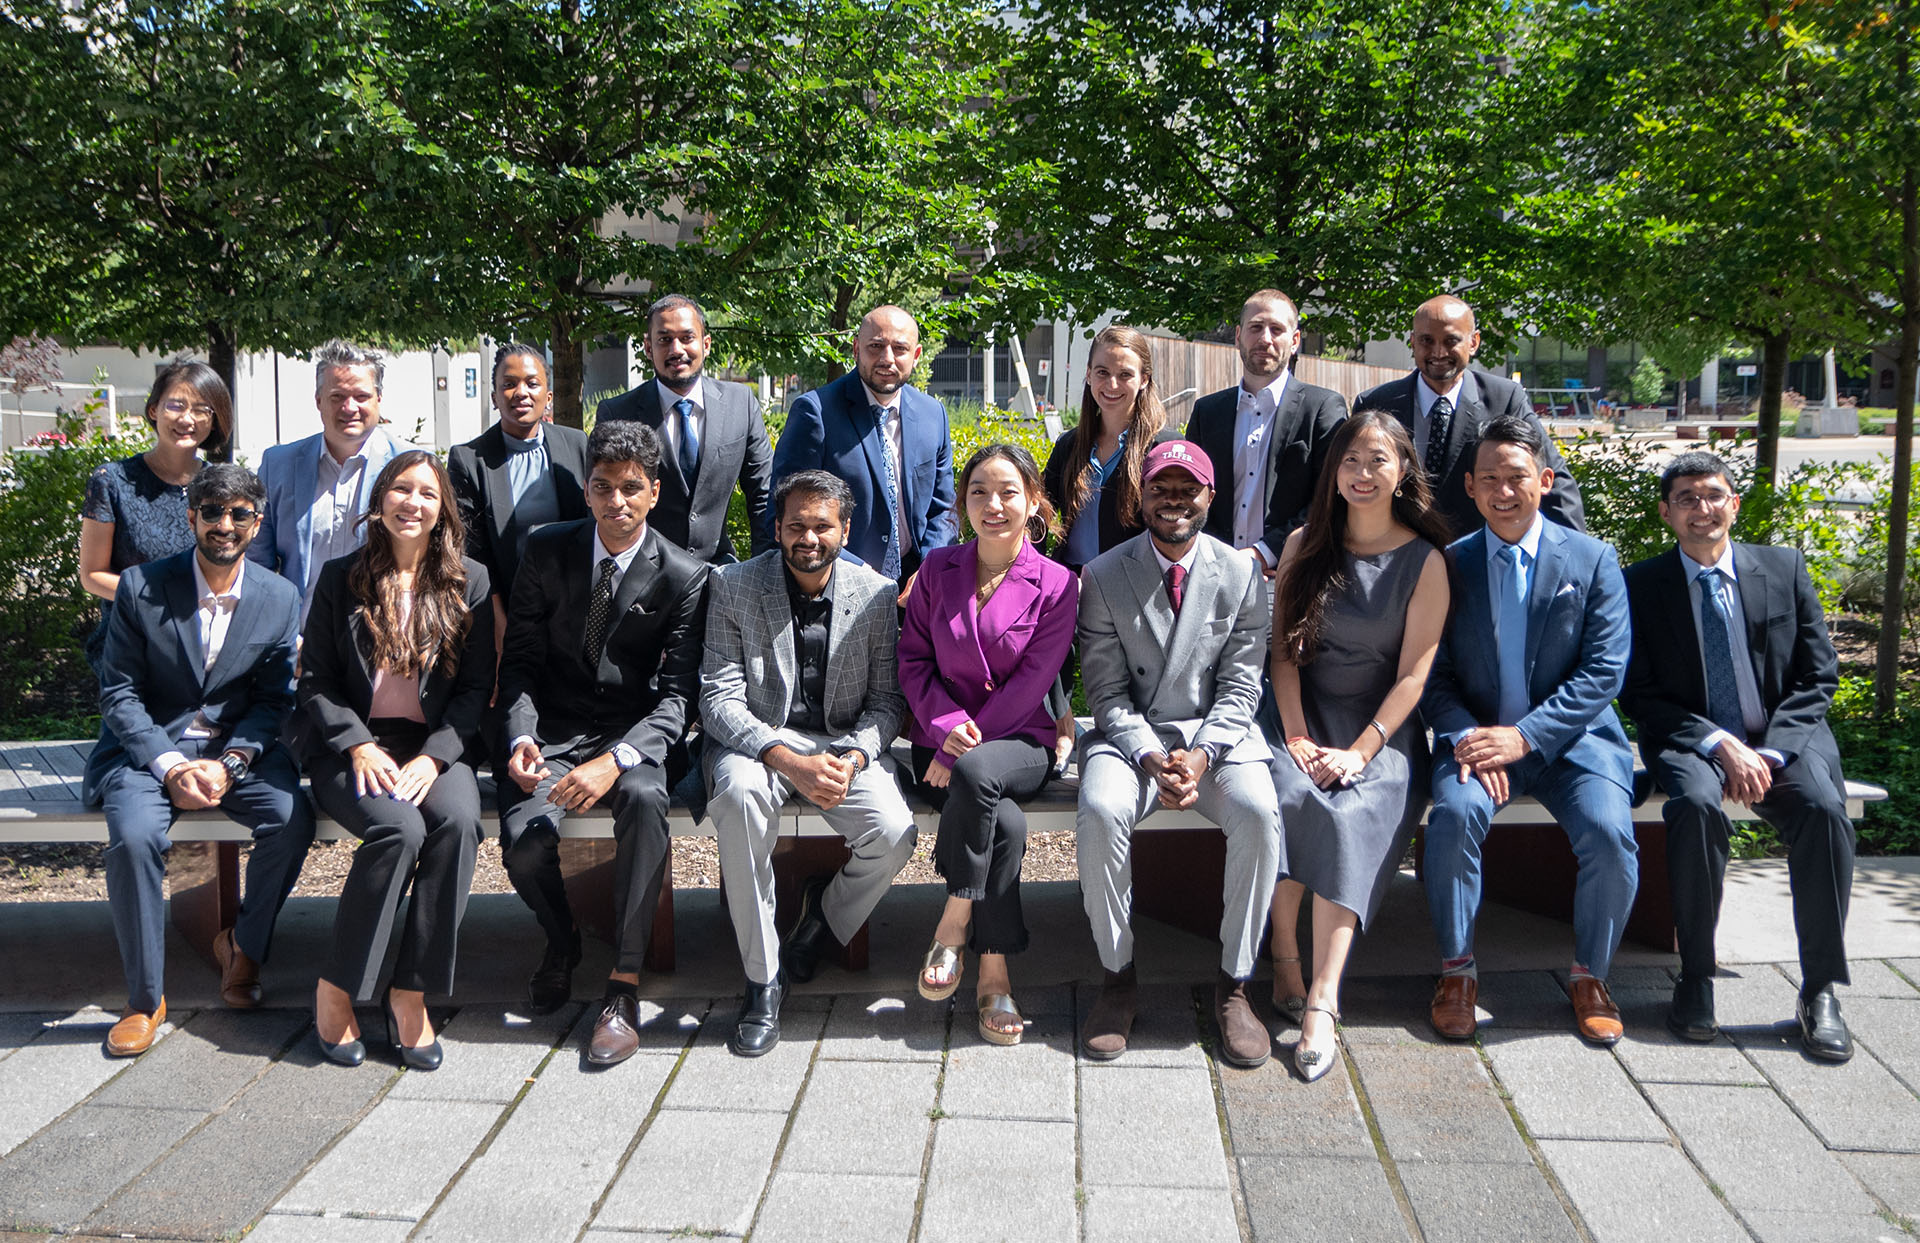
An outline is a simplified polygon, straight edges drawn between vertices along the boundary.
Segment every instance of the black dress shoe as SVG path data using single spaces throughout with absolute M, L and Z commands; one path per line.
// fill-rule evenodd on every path
M 728 1043 L 730 1051 L 741 1057 L 757 1057 L 770 1051 L 778 1042 L 780 1036 L 779 1011 L 786 992 L 785 976 L 777 975 L 774 981 L 767 984 L 748 983 L 742 1008 Z
M 403 1065 L 411 1069 L 422 1071 L 434 1071 L 443 1064 L 443 1049 L 437 1036 L 429 1045 L 421 1047 L 407 1046 L 400 1041 L 398 1017 L 392 1007 L 391 988 L 383 1004 L 389 1043 L 397 1053 Z
M 1683 976 L 1676 983 L 1671 1005 L 1666 1017 L 1667 1026 L 1677 1036 L 1686 1040 L 1703 1043 L 1714 1040 L 1719 1032 L 1714 1011 L 1713 983 L 1711 977 L 1691 978 Z
M 1805 1051 L 1810 1057 L 1833 1062 L 1846 1062 L 1853 1054 L 1853 1046 L 1849 1030 L 1841 1014 L 1839 1005 L 1831 986 L 1825 986 L 1810 995 L 1804 992 L 1799 997 L 1796 1009 Z
M 582 958 L 580 941 L 577 933 L 570 946 L 549 942 L 540 964 L 528 981 L 528 1003 L 535 1014 L 543 1015 L 555 1012 L 572 999 L 572 974 Z
M 622 993 L 609 995 L 604 1001 L 602 1010 L 594 1025 L 587 1052 L 587 1060 L 593 1065 L 608 1066 L 623 1062 L 635 1054 L 639 1049 L 637 1001 L 634 996 Z
M 841 946 L 827 922 L 822 909 L 822 897 L 831 877 L 818 877 L 808 883 L 803 892 L 798 920 L 783 946 L 782 953 L 786 975 L 797 982 L 809 982 L 816 974 L 821 957 L 830 947 L 836 950 Z

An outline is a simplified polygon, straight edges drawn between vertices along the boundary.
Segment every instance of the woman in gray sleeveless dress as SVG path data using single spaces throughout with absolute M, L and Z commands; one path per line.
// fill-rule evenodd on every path
M 1277 885 L 1272 907 L 1276 1005 L 1302 1027 L 1295 1062 L 1309 1081 L 1325 1073 L 1334 1061 L 1340 980 L 1355 928 L 1370 923 L 1407 844 L 1423 800 L 1413 776 L 1427 772 L 1427 748 L 1416 710 L 1447 616 L 1449 591 L 1441 552 L 1447 536 L 1405 428 L 1389 414 L 1361 410 L 1336 433 L 1306 525 L 1288 540 L 1278 573 L 1271 676 L 1287 743 L 1273 763 L 1285 842 L 1285 876 Z M 1297 935 L 1299 909 L 1308 891 L 1313 894 L 1312 983 L 1303 981 Z

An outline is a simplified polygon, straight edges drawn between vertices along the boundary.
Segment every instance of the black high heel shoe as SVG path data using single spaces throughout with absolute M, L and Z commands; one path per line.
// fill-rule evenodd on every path
M 316 1021 L 315 1030 L 316 1040 L 323 1055 L 330 1061 L 346 1067 L 358 1067 L 364 1063 L 366 1055 L 364 1043 L 358 1038 L 351 1038 L 336 1044 L 327 1043 L 320 1035 Z
M 428 1046 L 415 1048 L 404 1045 L 399 1037 L 399 1024 L 392 1005 L 392 990 L 390 987 L 383 999 L 383 1013 L 385 1018 L 389 1043 L 398 1054 L 401 1061 L 408 1068 L 423 1071 L 431 1071 L 440 1067 L 443 1061 L 443 1050 L 438 1037 Z

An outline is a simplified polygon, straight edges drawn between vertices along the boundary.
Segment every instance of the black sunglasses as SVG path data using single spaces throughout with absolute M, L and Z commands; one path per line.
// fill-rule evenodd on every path
M 230 517 L 235 528 L 245 528 L 251 526 L 259 516 L 259 511 L 249 506 L 242 505 L 226 506 L 216 503 L 207 503 L 199 506 L 197 511 L 201 519 L 207 524 L 218 524 L 224 515 Z

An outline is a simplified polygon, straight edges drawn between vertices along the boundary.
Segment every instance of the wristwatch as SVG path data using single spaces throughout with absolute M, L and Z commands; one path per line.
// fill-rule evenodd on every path
M 220 756 L 219 762 L 226 771 L 232 784 L 238 784 L 247 773 L 250 763 L 247 757 L 237 751 L 227 751 Z

